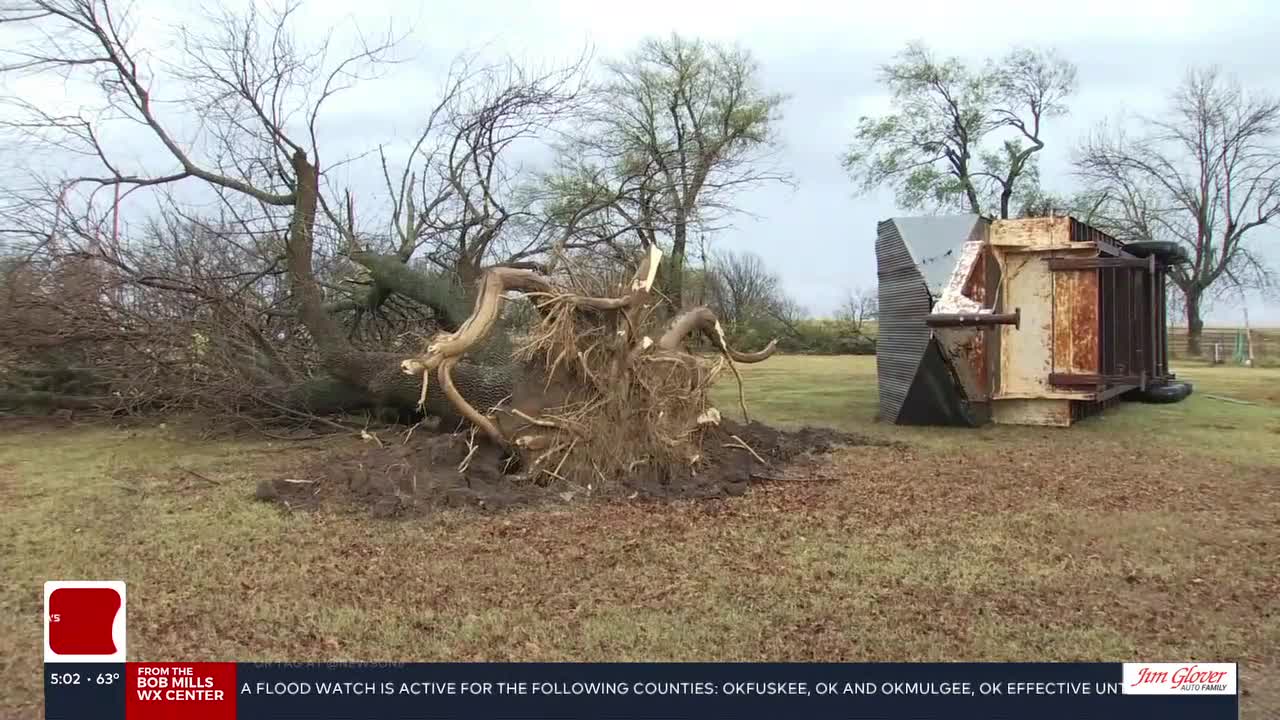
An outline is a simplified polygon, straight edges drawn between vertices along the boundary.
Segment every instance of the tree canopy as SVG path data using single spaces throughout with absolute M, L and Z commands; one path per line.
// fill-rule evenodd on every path
M 955 58 L 940 59 L 922 43 L 912 43 L 892 62 L 881 67 L 879 80 L 891 93 L 892 112 L 878 117 L 863 116 L 858 123 L 854 141 L 842 159 L 845 167 L 863 192 L 886 186 L 894 189 L 898 204 L 905 209 L 952 209 L 1007 218 L 1017 210 L 1022 197 L 1038 192 L 1039 182 L 1036 154 L 1045 148 L 1043 121 L 1067 112 L 1065 101 L 1075 89 L 1076 68 L 1054 52 L 1019 48 L 976 69 Z
M 636 230 L 642 245 L 664 240 L 670 261 L 660 284 L 671 305 L 679 309 L 682 303 L 682 285 L 690 228 L 711 226 L 731 210 L 734 193 L 756 184 L 787 179 L 768 162 L 777 143 L 776 130 L 785 96 L 764 89 L 758 64 L 750 52 L 742 48 L 673 35 L 647 40 L 625 59 L 607 64 L 606 78 L 597 89 L 599 103 L 589 126 L 576 143 L 579 152 L 605 160 L 606 172 L 621 189 L 618 210 Z

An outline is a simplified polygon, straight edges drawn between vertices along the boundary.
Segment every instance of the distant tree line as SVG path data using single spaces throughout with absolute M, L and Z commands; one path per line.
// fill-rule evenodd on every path
M 769 270 L 762 258 L 751 252 L 724 250 L 712 255 L 694 279 L 687 283 L 705 304 L 716 309 L 732 342 L 748 347 L 777 338 L 779 348 L 785 352 L 811 354 L 875 354 L 875 322 L 878 317 L 878 300 L 875 288 L 852 291 L 832 318 L 815 318 L 786 294 L 779 275 Z

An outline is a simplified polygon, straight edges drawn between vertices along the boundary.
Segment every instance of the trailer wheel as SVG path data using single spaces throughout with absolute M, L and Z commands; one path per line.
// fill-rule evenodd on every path
M 1192 384 L 1185 382 L 1175 382 L 1163 385 L 1150 387 L 1136 394 L 1136 399 L 1143 402 L 1163 404 L 1180 402 L 1192 393 Z
M 1136 241 L 1125 244 L 1124 249 L 1137 257 L 1146 257 L 1154 254 L 1163 264 L 1172 265 L 1188 262 L 1190 259 L 1185 248 L 1178 243 L 1170 241 Z

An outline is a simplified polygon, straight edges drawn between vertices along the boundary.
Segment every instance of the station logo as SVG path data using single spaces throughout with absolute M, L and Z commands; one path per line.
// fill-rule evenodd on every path
M 44 584 L 44 615 L 45 643 L 44 658 L 46 663 L 87 662 L 126 662 L 126 590 L 124 581 L 49 581 Z
M 1122 694 L 1168 695 L 1185 694 L 1218 694 L 1237 695 L 1237 665 L 1233 663 L 1123 663 Z

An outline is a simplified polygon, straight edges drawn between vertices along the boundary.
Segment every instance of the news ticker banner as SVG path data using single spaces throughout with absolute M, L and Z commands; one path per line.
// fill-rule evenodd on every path
M 1238 715 L 1237 667 L 1233 664 L 1023 664 L 722 664 L 718 663 L 416 664 L 125 663 L 54 663 L 45 665 L 46 718 L 50 720 L 189 720 L 382 718 L 387 720 L 454 717 L 673 718 L 733 717 L 880 718 L 970 717 L 1236 719 Z
M 75 581 L 45 584 L 45 716 L 50 720 L 232 720 L 236 718 L 318 720 L 360 718 L 409 719 L 455 717 L 625 717 L 632 718 L 735 717 L 885 718 L 972 717 L 1234 719 L 1238 718 L 1238 667 L 1232 663 L 1000 663 L 958 664 L 591 663 L 531 664 L 501 663 L 336 663 L 126 662 L 124 583 Z

